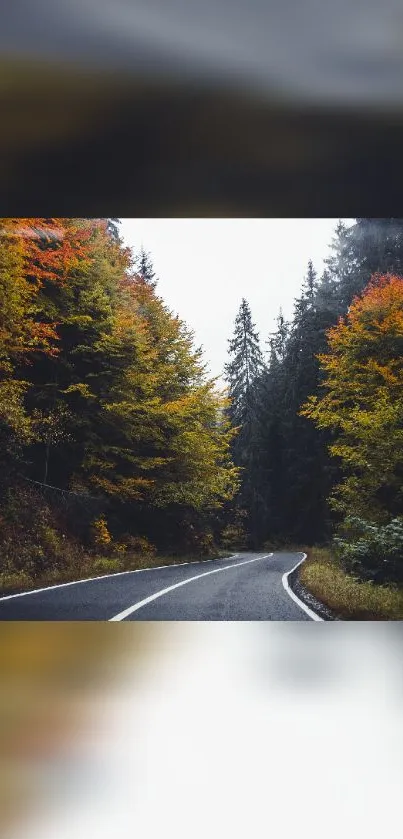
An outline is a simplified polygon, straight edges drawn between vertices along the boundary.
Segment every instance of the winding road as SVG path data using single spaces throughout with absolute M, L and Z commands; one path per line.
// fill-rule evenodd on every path
M 79 581 L 0 598 L 0 620 L 121 621 L 125 620 L 162 621 L 296 621 L 321 619 L 295 596 L 288 585 L 287 574 L 304 558 L 302 553 L 241 553 L 222 559 L 165 566 L 105 576 L 90 580 Z

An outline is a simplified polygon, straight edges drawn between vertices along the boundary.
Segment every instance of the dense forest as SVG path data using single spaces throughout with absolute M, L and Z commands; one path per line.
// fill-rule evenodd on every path
M 377 581 L 403 579 L 403 219 L 372 219 L 358 218 L 353 225 L 338 224 L 322 276 L 318 277 L 310 261 L 290 323 L 279 313 L 275 332 L 269 337 L 267 353 L 262 352 L 247 300 L 242 301 L 229 345 L 230 360 L 225 368 L 231 402 L 228 412 L 231 422 L 242 430 L 233 441 L 233 461 L 241 468 L 242 482 L 234 504 L 234 513 L 246 528 L 248 544 L 256 548 L 264 544 L 293 545 L 332 544 L 346 566 L 366 579 Z
M 149 256 L 144 252 L 136 258 L 120 239 L 117 219 L 6 218 L 1 220 L 0 259 L 0 483 L 1 505 L 0 538 L 3 584 L 23 585 L 30 579 L 58 577 L 64 567 L 76 574 L 88 567 L 88 556 L 98 557 L 90 570 L 118 570 L 125 557 L 136 553 L 152 555 L 154 551 L 202 553 L 213 549 L 221 509 L 238 488 L 238 471 L 232 463 L 230 446 L 234 432 L 226 415 L 227 399 L 205 372 L 201 349 L 195 348 L 192 333 L 158 296 L 157 283 Z
M 353 225 L 337 224 L 322 277 L 310 261 L 290 322 L 279 313 L 275 331 L 261 347 L 247 300 L 241 300 L 225 368 L 226 390 L 207 374 L 201 349 L 195 346 L 194 334 L 162 301 L 150 256 L 145 250 L 136 255 L 121 242 L 118 219 L 10 218 L 0 219 L 0 581 L 3 588 L 20 588 L 39 580 L 57 580 L 133 567 L 133 556 L 212 556 L 222 550 L 331 544 L 348 569 L 377 582 L 402 580 L 403 538 L 403 219 L 356 219 Z

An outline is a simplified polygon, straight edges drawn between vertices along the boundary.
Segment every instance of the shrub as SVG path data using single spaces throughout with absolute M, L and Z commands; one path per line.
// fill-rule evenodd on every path
M 8 590 L 29 588 L 32 584 L 32 578 L 24 571 L 9 571 L 0 572 L 0 590 Z
M 111 574 L 119 572 L 123 570 L 123 566 L 121 560 L 118 558 L 110 558 L 100 557 L 91 562 L 91 573 L 93 573 L 101 576 L 104 574 Z
M 224 549 L 234 550 L 235 549 L 245 549 L 247 544 L 247 538 L 243 526 L 239 524 L 228 524 L 221 533 L 221 543 Z
M 346 569 L 357 573 L 360 577 L 378 582 L 385 581 L 401 581 L 403 577 L 403 517 L 396 517 L 388 523 L 381 525 L 352 516 L 346 518 L 343 524 L 341 535 L 335 538 L 334 543 L 337 553 Z
M 104 516 L 99 516 L 93 523 L 92 528 L 92 532 L 93 540 L 94 544 L 98 550 L 107 551 L 110 546 L 112 542 L 112 538 L 109 532 L 106 520 Z
M 124 556 L 127 552 L 128 547 L 126 543 L 122 541 L 120 541 L 114 543 L 113 548 L 114 553 L 116 553 L 120 556 Z
M 4 501 L 0 526 L 0 571 L 6 572 L 23 571 L 34 579 L 48 570 L 63 566 L 81 555 L 81 550 L 73 540 L 66 538 L 61 520 L 59 521 L 49 503 L 36 491 L 24 487 L 9 492 Z
M 201 555 L 210 555 L 216 552 L 216 547 L 214 542 L 214 538 L 212 533 L 208 531 L 199 535 L 197 542 L 197 548 Z
M 141 556 L 148 557 L 152 557 L 156 555 L 157 549 L 146 537 L 140 536 L 127 535 L 122 538 L 122 543 L 126 545 L 128 550 L 132 552 Z
M 326 549 L 310 548 L 308 552 L 308 560 L 301 565 L 299 571 L 299 579 L 304 586 L 333 612 L 336 617 L 343 620 L 403 620 L 403 590 L 395 585 L 379 585 L 370 580 L 363 581 L 347 573 L 342 567 L 339 559 Z

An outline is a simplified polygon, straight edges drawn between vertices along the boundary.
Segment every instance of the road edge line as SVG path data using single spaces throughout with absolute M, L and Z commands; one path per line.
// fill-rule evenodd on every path
M 119 622 L 124 620 L 132 614 L 155 600 L 176 589 L 203 577 L 235 568 L 261 560 L 272 557 L 274 553 L 271 553 L 256 557 L 239 562 L 235 565 L 227 566 L 202 573 L 162 589 L 130 606 L 120 612 L 108 620 L 108 622 Z
M 303 553 L 302 559 L 297 562 L 295 566 L 287 572 L 284 573 L 282 577 L 282 584 L 284 588 L 287 593 L 291 598 L 311 619 L 315 621 L 319 621 L 323 622 L 325 620 L 323 618 L 307 606 L 294 592 L 291 588 L 287 578 L 307 559 L 307 554 Z
M 197 565 L 203 563 L 238 558 L 238 555 L 231 555 L 227 557 L 221 557 L 208 560 L 200 560 L 193 562 L 176 563 L 160 566 L 151 566 L 146 568 L 136 569 L 126 571 L 116 572 L 104 575 L 61 583 L 36 589 L 3 596 L 0 597 L 0 603 L 14 598 L 36 594 L 64 587 L 81 584 L 103 579 L 112 578 L 119 576 L 161 569 L 193 564 Z

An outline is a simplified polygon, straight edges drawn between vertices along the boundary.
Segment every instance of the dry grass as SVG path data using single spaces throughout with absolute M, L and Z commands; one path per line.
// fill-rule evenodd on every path
M 382 586 L 369 582 L 362 582 L 345 572 L 338 561 L 329 550 L 321 548 L 311 548 L 307 550 L 308 558 L 301 566 L 299 577 L 301 583 L 339 618 L 347 620 L 403 620 L 403 589 L 396 586 L 387 585 Z

